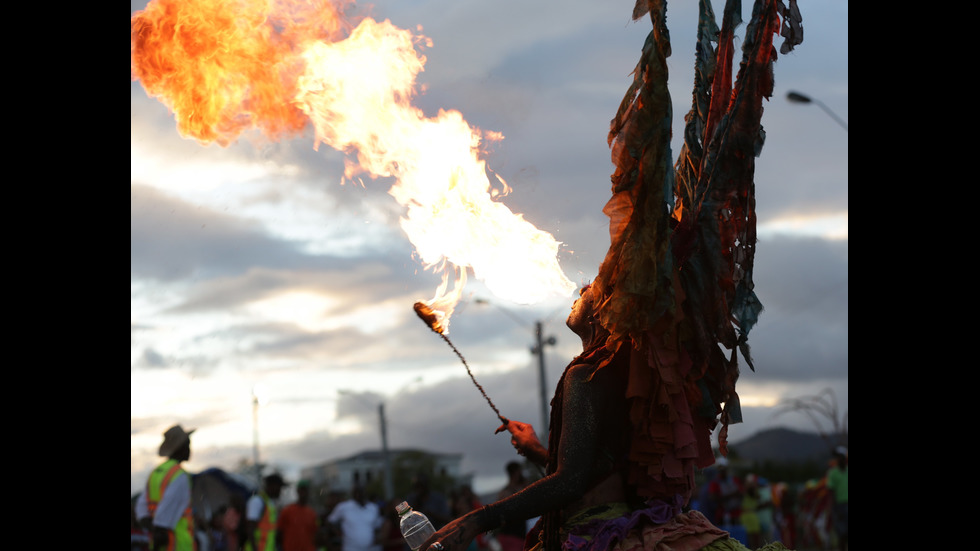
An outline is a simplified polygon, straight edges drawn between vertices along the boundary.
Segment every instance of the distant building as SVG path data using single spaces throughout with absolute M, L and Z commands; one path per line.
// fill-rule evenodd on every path
M 382 451 L 369 450 L 347 457 L 333 460 L 317 465 L 301 469 L 301 477 L 310 480 L 314 487 L 330 493 L 346 493 L 356 483 L 367 487 L 376 481 L 382 483 L 384 479 L 384 463 Z M 462 453 L 433 453 L 415 449 L 397 449 L 389 451 L 393 471 L 397 469 L 401 458 L 408 455 L 424 455 L 434 462 L 434 475 L 448 477 L 460 485 L 472 483 L 473 473 L 461 474 Z M 399 475 L 395 473 L 396 481 Z

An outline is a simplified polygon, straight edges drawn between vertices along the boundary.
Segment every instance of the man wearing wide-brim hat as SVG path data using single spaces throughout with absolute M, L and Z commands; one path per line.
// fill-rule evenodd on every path
M 140 494 L 136 506 L 136 514 L 145 528 L 153 530 L 151 544 L 154 551 L 170 550 L 177 551 L 196 551 L 191 500 L 191 477 L 181 468 L 181 463 L 190 458 L 190 436 L 195 430 L 186 431 L 178 424 L 168 429 L 164 434 L 164 439 L 159 449 L 159 455 L 168 459 L 151 472 L 145 490 Z

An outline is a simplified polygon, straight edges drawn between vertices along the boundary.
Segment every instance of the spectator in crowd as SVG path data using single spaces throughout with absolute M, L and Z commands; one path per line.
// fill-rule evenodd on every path
M 742 494 L 742 500 L 740 508 L 739 523 L 744 527 L 747 540 L 746 543 L 750 549 L 755 549 L 759 547 L 761 543 L 761 527 L 758 514 L 759 496 L 757 476 L 753 474 L 749 474 Z
M 281 551 L 315 551 L 317 539 L 319 521 L 316 512 L 310 505 L 310 480 L 300 480 L 296 485 L 297 501 L 283 507 L 278 522 L 277 533 L 280 537 Z
M 720 456 L 716 461 L 717 471 L 717 477 L 711 482 L 709 491 L 716 506 L 716 518 L 712 521 L 720 525 L 729 525 L 738 521 L 741 513 L 742 497 L 742 481 L 731 473 L 727 459 Z
M 461 516 L 481 508 L 482 504 L 469 485 L 463 485 L 454 493 L 451 507 L 453 517 Z M 466 551 L 478 551 L 487 547 L 487 542 L 483 534 L 479 534 L 470 544 Z
M 196 546 L 195 551 L 214 551 L 213 546 L 213 542 L 211 530 L 211 520 L 204 515 L 199 513 L 194 515 L 195 537 Z
M 831 541 L 833 498 L 826 485 L 826 476 L 819 480 L 812 479 L 807 481 L 799 496 L 798 519 L 800 537 L 798 543 L 801 548 L 815 547 L 823 550 L 831 548 Z
M 244 551 L 276 551 L 277 539 L 276 533 L 279 517 L 279 506 L 278 501 L 282 489 L 286 484 L 281 475 L 276 472 L 265 477 L 263 481 L 263 488 L 249 499 L 246 505 L 246 541 L 244 547 Z
M 796 519 L 796 506 L 797 502 L 796 493 L 786 482 L 779 482 L 773 486 L 774 523 L 778 531 L 778 540 L 785 544 L 789 549 L 794 549 L 796 544 L 796 532 L 797 528 Z
M 721 524 L 721 521 L 716 514 L 719 506 L 716 498 L 712 494 L 712 485 L 717 476 L 717 470 L 713 465 L 701 471 L 704 478 L 698 487 L 696 495 L 691 499 L 690 508 L 702 512 L 712 523 Z
M 242 551 L 244 544 L 247 539 L 245 520 L 245 500 L 243 496 L 238 494 L 232 494 L 228 505 L 221 519 L 222 527 L 225 534 L 225 540 L 228 551 Z
M 463 484 L 457 490 L 453 502 L 453 514 L 459 513 L 464 514 L 470 511 L 482 507 L 482 503 L 473 491 L 471 486 Z
M 431 488 L 429 475 L 419 471 L 416 475 L 413 485 L 414 491 L 407 496 L 407 501 L 414 509 L 423 513 L 428 517 L 437 531 L 452 519 L 449 501 L 444 494 Z
M 526 534 L 526 524 L 512 523 L 503 527 L 496 531 L 495 536 L 500 545 L 502 551 L 521 551 L 524 546 L 524 541 Z M 522 490 L 529 484 L 525 476 L 522 463 L 517 461 L 511 461 L 506 464 L 505 468 L 508 478 L 508 482 L 497 494 L 497 502 Z
M 131 499 L 131 551 L 150 551 L 150 537 L 149 532 L 142 527 L 136 514 L 135 509 L 135 500 Z
M 339 504 L 346 500 L 348 496 L 345 493 L 335 492 L 329 492 L 323 497 L 322 506 L 322 510 L 320 514 L 320 528 L 323 551 L 342 551 L 342 539 L 339 527 L 329 521 L 329 516 Z
M 341 534 L 341 551 L 381 551 L 381 546 L 378 542 L 378 533 L 382 526 L 383 520 L 378 505 L 367 499 L 365 490 L 360 484 L 355 484 L 351 491 L 350 498 L 337 504 L 328 516 L 328 522 L 337 526 Z
M 210 545 L 211 551 L 230 551 L 228 547 L 227 537 L 223 522 L 228 506 L 227 504 L 219 507 L 213 514 L 208 525 L 208 537 L 210 540 Z
M 195 533 L 191 502 L 191 477 L 183 470 L 181 463 L 190 459 L 190 436 L 195 430 L 186 431 L 178 424 L 164 432 L 164 440 L 158 451 L 159 455 L 168 458 L 151 472 L 144 492 L 140 494 L 136 504 L 136 514 L 141 524 L 151 535 L 151 546 L 154 551 L 193 551 L 195 547 Z
M 772 486 L 766 478 L 762 477 L 757 477 L 757 486 L 759 499 L 757 512 L 760 524 L 760 533 L 762 542 L 774 541 L 774 510 L 772 494 Z
M 396 510 L 396 505 L 402 501 L 401 499 L 387 501 L 382 509 L 382 525 L 378 532 L 378 544 L 381 545 L 382 551 L 411 551 L 405 541 L 400 529 L 400 518 Z
M 833 501 L 832 517 L 837 538 L 839 551 L 847 551 L 848 547 L 848 490 L 847 449 L 841 446 L 835 449 L 832 465 L 826 476 L 826 484 L 832 495 Z

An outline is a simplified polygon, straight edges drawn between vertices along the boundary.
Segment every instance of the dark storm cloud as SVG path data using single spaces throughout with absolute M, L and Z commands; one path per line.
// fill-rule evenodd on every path
M 321 257 L 303 257 L 309 267 L 290 270 L 287 266 L 280 269 L 252 268 L 231 276 L 213 279 L 194 286 L 187 294 L 187 298 L 172 308 L 172 312 L 194 312 L 219 310 L 270 297 L 288 290 L 318 292 L 329 295 L 334 302 L 324 310 L 323 314 L 336 314 L 360 304 L 383 301 L 403 295 L 408 291 L 421 291 L 430 278 L 418 278 L 414 268 L 388 255 L 375 258 Z
M 422 267 L 411 259 L 411 244 L 405 239 L 389 241 L 377 259 L 314 255 L 303 252 L 301 248 L 304 244 L 271 237 L 263 225 L 168 195 L 154 188 L 133 183 L 131 187 L 131 270 L 134 278 L 170 281 L 189 278 L 235 276 L 241 278 L 235 282 L 221 281 L 220 288 L 206 287 L 183 307 L 190 309 L 205 300 L 203 295 L 214 294 L 209 300 L 217 304 L 238 292 L 252 293 L 256 290 L 273 290 L 289 283 L 288 279 L 318 279 L 322 282 L 338 281 L 342 283 L 355 276 L 364 284 L 363 293 L 380 292 L 385 274 L 377 275 L 380 264 L 394 280 L 421 271 Z M 298 270 L 297 274 L 288 274 L 283 270 Z M 392 252 L 403 255 L 394 259 Z M 319 270 L 326 272 L 310 274 Z
M 415 448 L 444 453 L 461 453 L 464 457 L 463 471 L 495 474 L 502 471 L 505 462 L 517 457 L 506 433 L 493 434 L 500 422 L 477 388 L 467 378 L 448 381 L 412 392 L 406 392 L 384 401 L 390 448 Z M 270 456 L 288 457 L 308 466 L 379 447 L 378 430 L 368 430 L 358 435 L 332 436 L 325 432 L 307 435 L 302 441 L 278 444 L 270 448 Z M 477 379 L 503 415 L 539 425 L 536 387 L 518 376 L 486 375 Z M 368 392 L 340 398 L 338 408 L 342 407 L 346 417 L 355 417 L 366 427 L 377 427 L 379 420 L 376 404 L 381 403 L 380 396 Z
M 487 476 L 501 473 L 507 461 L 519 458 L 510 443 L 508 433 L 493 434 L 500 422 L 479 391 L 468 378 L 447 381 L 387 398 L 370 392 L 340 398 L 337 408 L 344 418 L 356 418 L 367 429 L 360 434 L 335 436 L 326 431 L 309 434 L 301 440 L 272 445 L 266 449 L 270 458 L 287 458 L 307 467 L 355 454 L 362 451 L 379 449 L 378 418 L 377 404 L 384 402 L 390 449 L 415 448 L 444 453 L 459 453 L 463 455 L 463 471 Z M 535 370 L 530 368 L 505 374 L 477 374 L 477 380 L 495 405 L 505 417 L 531 423 L 540 434 L 541 418 L 538 382 Z M 749 437 L 760 426 L 792 426 L 798 429 L 815 430 L 807 418 L 794 418 L 794 413 L 775 417 L 772 408 L 743 407 L 743 418 L 753 427 L 740 423 L 729 427 L 729 442 L 734 443 Z M 559 379 L 555 377 L 548 381 L 547 400 L 551 397 Z M 717 445 L 717 430 L 712 436 L 712 444 Z
M 768 380 L 798 382 L 827 378 L 841 378 L 846 382 L 848 363 L 848 242 L 806 238 L 776 237 L 759 241 L 756 257 L 755 281 L 757 294 L 764 307 L 759 322 L 748 337 L 759 378 Z
M 136 367 L 157 368 L 167 367 L 168 363 L 161 354 L 151 348 L 146 348 L 140 358 L 138 359 L 135 365 Z
M 212 372 L 221 362 L 215 358 L 201 355 L 164 355 L 148 346 L 132 364 L 132 369 L 175 369 L 186 370 L 193 376 L 205 376 Z
M 350 418 L 362 418 L 366 419 L 371 415 L 377 415 L 378 411 L 376 405 L 384 402 L 385 398 L 383 395 L 369 391 L 360 392 L 346 391 L 339 394 L 336 407 L 336 417 L 339 419 Z
M 765 315 L 785 315 L 824 316 L 824 321 L 846 321 L 846 315 L 848 291 L 848 240 L 833 241 L 815 238 L 774 236 L 770 238 L 761 238 L 757 245 L 754 279 L 757 293 L 766 309 Z
M 365 370 L 391 371 L 420 369 L 426 358 L 431 358 L 440 351 L 438 342 L 409 338 L 404 331 L 393 331 L 381 337 L 350 327 L 318 331 L 309 331 L 290 324 L 265 324 L 261 325 L 240 325 L 212 336 L 240 344 L 234 355 L 251 359 L 292 359 L 315 368 L 328 371 Z M 406 304 L 406 318 L 416 316 Z M 384 347 L 379 346 L 380 341 L 384 341 Z
M 808 112 L 800 106 L 790 104 L 784 99 L 788 88 L 782 87 L 766 108 L 763 125 L 768 137 L 757 164 L 756 173 L 757 212 L 761 220 L 796 214 L 846 212 L 848 204 L 847 183 L 847 132 L 837 126 L 823 113 L 812 107 Z
M 260 224 L 243 220 L 202 206 L 196 206 L 167 195 L 156 189 L 134 183 L 131 187 L 131 274 L 134 278 L 172 281 L 193 276 L 208 276 L 242 272 L 255 265 L 298 266 L 309 262 L 308 256 L 299 251 L 296 244 L 268 237 Z

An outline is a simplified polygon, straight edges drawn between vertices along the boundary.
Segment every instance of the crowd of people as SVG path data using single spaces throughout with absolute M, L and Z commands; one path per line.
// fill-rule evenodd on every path
M 191 448 L 190 437 L 193 432 L 176 425 L 166 431 L 158 453 L 166 459 L 151 472 L 145 489 L 131 505 L 131 539 L 133 551 L 315 551 L 323 548 L 324 534 L 321 519 L 312 505 L 309 481 L 301 480 L 296 483 L 296 500 L 284 506 L 279 500 L 287 483 L 279 473 L 273 473 L 264 477 L 262 487 L 246 499 L 240 494 L 230 492 L 227 503 L 221 505 L 207 519 L 194 512 L 192 500 L 192 477 L 182 468 L 182 463 L 190 458 Z
M 445 494 L 431 488 L 427 474 L 419 473 L 414 480 L 413 491 L 403 498 L 385 501 L 368 495 L 364 487 L 356 484 L 344 498 L 313 501 L 310 482 L 302 479 L 295 484 L 296 500 L 281 505 L 282 489 L 289 484 L 277 472 L 264 477 L 262 489 L 246 499 L 235 493 L 207 519 L 193 517 L 190 499 L 190 478 L 180 465 L 190 457 L 190 432 L 177 425 L 166 431 L 159 453 L 167 459 L 150 474 L 146 489 L 132 507 L 132 551 L 154 551 L 158 549 L 209 551 L 409 551 L 401 534 L 395 505 L 404 500 L 429 517 L 436 529 L 468 513 L 482 508 L 484 504 L 468 485 L 462 485 Z M 688 505 L 753 550 L 775 540 L 800 551 L 846 551 L 848 542 L 847 509 L 847 449 L 836 448 L 825 476 L 797 485 L 770 481 L 749 471 L 740 476 L 724 457 L 719 457 L 714 466 L 702 471 L 697 492 Z M 511 524 L 475 537 L 466 551 L 521 551 L 534 519 L 528 523 Z M 495 496 L 498 501 L 520 492 L 532 482 L 520 460 L 506 463 L 507 483 Z
M 287 504 L 282 503 L 282 490 L 290 484 L 277 472 L 265 476 L 261 488 L 246 499 L 238 493 L 229 493 L 228 503 L 220 505 L 207 519 L 195 514 L 191 498 L 192 477 L 181 467 L 190 457 L 190 436 L 195 431 L 176 425 L 167 430 L 158 454 L 166 459 L 150 474 L 146 488 L 131 505 L 131 551 L 409 551 L 400 530 L 396 505 L 404 500 L 426 515 L 437 529 L 459 516 L 482 507 L 481 501 L 469 485 L 462 485 L 445 494 L 432 488 L 428 474 L 418 472 L 413 481 L 412 491 L 402 498 L 387 501 L 368 494 L 364 486 L 355 484 L 347 495 L 340 498 L 333 494 L 314 501 L 309 480 L 300 480 L 295 484 L 296 500 Z M 511 551 L 522 548 L 524 527 L 514 536 L 520 542 L 500 548 L 494 535 L 488 534 L 475 539 L 469 551 Z M 527 484 L 520 463 L 512 462 L 505 467 L 510 479 L 500 495 L 517 492 Z
M 780 541 L 791 549 L 814 551 L 846 551 L 848 547 L 847 504 L 847 449 L 838 446 L 829 462 L 829 468 L 823 477 L 809 480 L 802 484 L 789 484 L 785 482 L 772 482 L 749 471 L 743 477 L 735 474 L 725 458 L 719 458 L 715 466 L 704 470 L 697 496 L 691 499 L 690 508 L 698 510 L 719 527 L 728 531 L 750 548 L 758 548 L 767 542 Z

